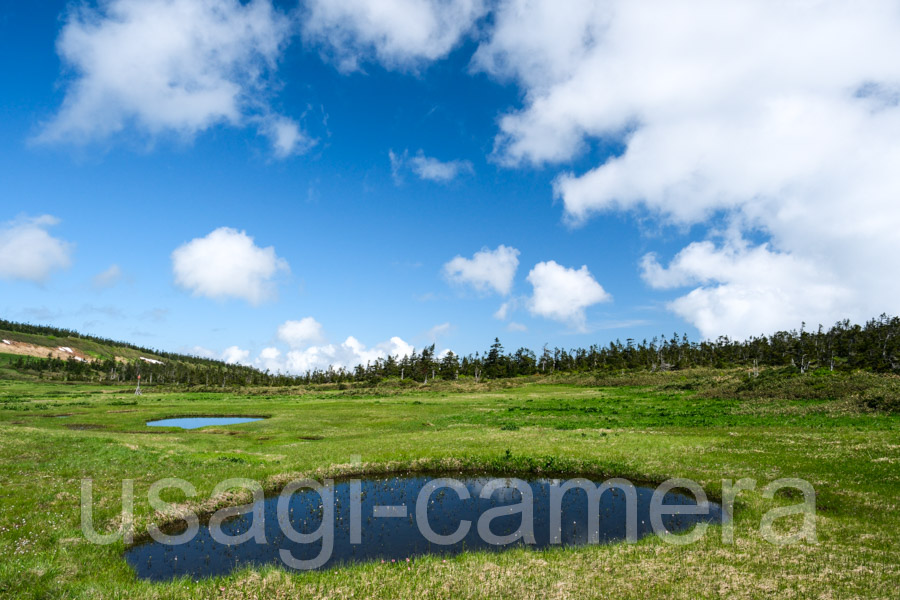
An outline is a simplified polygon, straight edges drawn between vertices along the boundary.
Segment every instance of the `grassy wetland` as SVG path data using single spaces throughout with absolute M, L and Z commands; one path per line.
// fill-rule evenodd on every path
M 744 372 L 696 370 L 602 378 L 586 376 L 429 384 L 412 387 L 350 385 L 190 392 L 147 387 L 141 397 L 124 387 L 0 380 L 0 596 L 12 598 L 508 598 L 668 597 L 891 598 L 900 585 L 900 512 L 900 415 L 868 407 L 867 397 L 896 398 L 899 379 L 890 376 L 817 373 L 795 378 L 768 377 L 751 386 Z M 740 492 L 735 503 L 733 545 L 723 542 L 721 526 L 711 526 L 699 542 L 678 547 L 651 535 L 634 544 L 466 553 L 449 558 L 423 556 L 404 564 L 367 563 L 318 572 L 290 572 L 276 565 L 242 569 L 220 577 L 152 582 L 138 579 L 123 558 L 125 544 L 93 545 L 81 534 L 80 487 L 82 478 L 93 478 L 94 522 L 98 531 L 114 531 L 120 518 L 122 479 L 134 479 L 135 536 L 145 535 L 149 524 L 177 521 L 176 511 L 160 514 L 150 507 L 146 493 L 154 480 L 179 476 L 197 487 L 193 499 L 168 489 L 162 499 L 205 513 L 243 499 L 236 496 L 209 497 L 215 484 L 231 476 L 255 479 L 271 494 L 292 478 L 406 471 L 555 474 L 618 477 L 653 483 L 680 476 L 698 481 L 713 500 L 722 497 L 722 479 L 755 478 L 757 490 Z M 797 493 L 763 497 L 762 486 L 783 476 L 807 479 L 816 488 L 816 543 L 770 544 L 759 533 L 761 517 L 774 506 L 797 504 Z M 267 417 L 253 423 L 187 430 L 145 426 L 146 421 L 180 416 L 227 416 Z M 799 528 L 799 516 L 780 518 L 775 528 L 785 533 Z

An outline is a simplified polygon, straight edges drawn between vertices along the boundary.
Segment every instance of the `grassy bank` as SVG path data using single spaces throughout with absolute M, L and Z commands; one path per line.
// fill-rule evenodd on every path
M 894 536 L 900 528 L 900 417 L 887 410 L 898 386 L 895 378 L 873 376 L 745 378 L 743 373 L 638 374 L 599 380 L 588 376 L 478 384 L 367 388 L 359 386 L 229 393 L 148 390 L 139 398 L 124 388 L 0 381 L 0 556 L 0 597 L 92 598 L 469 597 L 561 598 L 734 597 L 894 597 L 900 582 L 900 546 Z M 763 540 L 758 531 L 761 516 L 774 505 L 797 502 L 790 498 L 764 499 L 758 491 L 742 493 L 737 503 L 734 545 L 725 545 L 714 528 L 697 544 L 679 548 L 649 537 L 639 543 L 551 551 L 468 554 L 447 560 L 418 558 L 410 568 L 373 564 L 317 573 L 288 573 L 273 566 L 206 580 L 153 584 L 137 580 L 122 558 L 123 545 L 96 546 L 85 542 L 79 528 L 80 479 L 94 478 L 95 521 L 111 527 L 118 513 L 122 478 L 135 479 L 137 531 L 164 517 L 153 514 L 146 499 L 150 483 L 164 477 L 183 477 L 198 488 L 194 505 L 214 506 L 207 498 L 216 482 L 229 477 L 255 478 L 272 490 L 292 476 L 442 467 L 496 471 L 583 473 L 657 482 L 675 476 L 693 478 L 716 497 L 723 479 L 756 478 L 761 486 L 779 477 L 800 477 L 816 487 L 818 543 L 777 547 Z M 190 431 L 146 428 L 144 421 L 178 415 L 264 415 L 265 421 Z M 166 500 L 183 500 L 174 492 Z

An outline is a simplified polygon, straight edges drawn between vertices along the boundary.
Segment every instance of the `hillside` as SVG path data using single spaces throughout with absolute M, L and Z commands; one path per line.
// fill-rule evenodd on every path
M 80 333 L 75 331 L 47 326 L 19 323 L 0 319 L 0 378 L 15 379 L 37 379 L 121 382 L 134 382 L 140 374 L 145 382 L 189 384 L 204 383 L 208 384 L 233 382 L 241 384 L 253 383 L 261 373 L 251 367 L 227 364 L 223 361 L 147 348 L 133 344 Z

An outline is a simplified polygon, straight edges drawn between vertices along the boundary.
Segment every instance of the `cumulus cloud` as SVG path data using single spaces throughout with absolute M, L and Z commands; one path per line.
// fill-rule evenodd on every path
M 533 287 L 533 293 L 528 302 L 528 308 L 532 314 L 566 323 L 578 329 L 584 329 L 586 318 L 585 309 L 595 304 L 610 301 L 611 297 L 597 281 L 593 278 L 586 265 L 578 269 L 564 267 L 552 260 L 539 263 L 528 273 L 527 280 Z
M 236 345 L 232 345 L 221 352 L 217 352 L 202 346 L 195 346 L 181 350 L 185 353 L 202 358 L 223 361 L 227 364 L 234 364 L 251 365 L 254 363 L 250 359 L 251 352 Z M 264 349 L 260 356 L 262 357 L 270 349 Z M 255 362 L 259 365 L 259 359 Z
M 665 289 L 699 285 L 696 289 L 670 303 L 671 310 L 695 324 L 703 336 L 713 338 L 722 335 L 744 338 L 796 326 L 805 321 L 813 323 L 826 322 L 831 315 L 856 313 L 856 295 L 853 290 L 842 284 L 824 267 L 795 256 L 771 251 L 767 245 L 752 246 L 742 240 L 725 242 L 720 248 L 709 241 L 692 243 L 676 255 L 667 267 L 662 267 L 654 254 L 647 254 L 642 261 L 642 277 L 652 287 Z
M 364 365 L 389 356 L 401 357 L 412 354 L 414 348 L 399 337 L 394 337 L 369 349 L 352 335 L 339 344 L 314 345 L 301 349 L 293 349 L 283 354 L 276 348 L 265 348 L 255 361 L 256 365 L 271 371 L 298 374 L 316 370 L 325 370 L 330 367 L 351 369 L 357 365 Z
M 286 321 L 278 328 L 277 335 L 279 341 L 287 345 L 287 349 L 271 346 L 264 348 L 251 360 L 251 351 L 234 345 L 219 353 L 200 346 L 195 346 L 185 352 L 201 357 L 222 360 L 229 364 L 251 365 L 270 372 L 292 374 L 303 374 L 310 371 L 342 368 L 351 370 L 355 367 L 390 357 L 401 358 L 413 354 L 414 347 L 399 337 L 394 336 L 369 348 L 352 335 L 340 343 L 327 342 L 322 332 L 322 325 L 311 316 L 297 321 Z M 443 324 L 431 329 L 439 336 L 450 329 L 450 324 Z
M 399 185 L 403 180 L 403 173 L 408 170 L 415 174 L 419 179 L 440 183 L 447 183 L 464 174 L 471 174 L 475 171 L 470 161 L 462 160 L 441 161 L 435 158 L 425 156 L 421 149 L 415 156 L 410 157 L 407 151 L 398 154 L 391 150 L 389 156 L 394 181 Z
M 121 268 L 116 264 L 112 264 L 110 267 L 94 276 L 92 280 L 93 287 L 97 289 L 106 289 L 114 286 L 121 281 L 123 274 Z
M 517 81 L 524 89 L 524 107 L 501 118 L 495 154 L 506 165 L 565 163 L 599 142 L 621 144 L 622 152 L 585 172 L 560 174 L 554 186 L 569 221 L 578 224 L 598 213 L 642 210 L 666 224 L 685 226 L 723 217 L 746 240 L 751 232 L 769 237 L 764 244 L 734 243 L 688 247 L 666 270 L 651 262 L 644 266 L 651 282 L 682 281 L 697 287 L 670 306 L 707 335 L 797 326 L 799 320 L 830 322 L 843 318 L 862 319 L 883 312 L 900 312 L 900 278 L 886 276 L 884 264 L 900 254 L 900 145 L 900 63 L 889 58 L 900 53 L 900 15 L 894 1 L 878 0 L 859 5 L 833 0 L 812 3 L 747 0 L 726 3 L 703 0 L 641 2 L 572 0 L 563 10 L 549 0 L 502 0 L 488 38 L 478 49 L 473 65 L 495 76 Z M 811 300 L 810 283 L 822 297 Z
M 501 244 L 494 251 L 485 248 L 475 253 L 471 259 L 457 256 L 445 264 L 443 269 L 445 277 L 452 283 L 470 286 L 479 292 L 483 293 L 492 291 L 502 295 L 508 295 L 511 291 L 515 275 L 519 262 L 519 250 Z
M 176 284 L 190 291 L 195 295 L 213 298 L 241 298 L 255 305 L 273 297 L 275 293 L 274 277 L 280 272 L 289 270 L 287 262 L 276 255 L 273 247 L 260 248 L 245 232 L 226 227 L 215 230 L 205 237 L 195 239 L 182 245 L 172 253 L 173 272 Z
M 303 34 L 307 40 L 327 46 L 339 69 L 346 72 L 360 70 L 360 63 L 374 60 L 391 69 L 413 69 L 426 62 L 446 56 L 472 28 L 475 23 L 486 11 L 486 2 L 481 0 L 308 0 Z
M 369 348 L 353 336 L 349 336 L 341 343 L 327 342 L 322 325 L 312 317 L 306 317 L 300 320 L 287 320 L 278 327 L 277 334 L 279 341 L 287 345 L 287 351 L 275 346 L 263 348 L 252 362 L 256 367 L 273 372 L 296 374 L 302 374 L 308 371 L 334 369 L 349 369 L 392 356 L 401 358 L 413 352 L 413 347 L 398 336 Z M 449 328 L 449 324 L 432 329 L 441 334 Z M 248 362 L 249 354 L 239 354 L 239 362 Z M 226 353 L 232 351 L 236 355 L 240 348 L 230 349 Z
M 131 127 L 151 138 L 167 132 L 188 138 L 221 123 L 239 127 L 254 122 L 272 141 L 276 156 L 284 157 L 306 147 L 307 138 L 292 120 L 272 114 L 267 101 L 269 82 L 290 35 L 291 20 L 274 8 L 269 0 L 242 2 L 238 0 L 106 0 L 96 9 L 83 4 L 69 13 L 57 43 L 59 55 L 73 75 L 67 82 L 65 97 L 57 115 L 43 127 L 37 141 L 82 143 L 109 137 Z
M 516 322 L 510 322 L 507 326 L 507 330 L 511 332 L 527 332 L 529 328 L 523 324 Z
M 227 364 L 249 364 L 250 351 L 242 349 L 237 346 L 232 346 L 225 349 L 220 358 Z
M 262 350 L 255 361 L 255 365 L 262 370 L 266 370 L 274 372 L 283 371 L 283 364 L 281 359 L 282 353 L 277 347 L 267 347 Z
M 71 263 L 72 244 L 50 235 L 46 229 L 59 223 L 58 219 L 49 215 L 33 218 L 21 218 L 8 222 L 0 227 L 0 278 L 22 280 L 41 283 L 47 280 L 52 272 L 68 267 Z
M 202 358 L 213 359 L 219 358 L 218 354 L 212 350 L 209 349 L 198 345 L 184 350 L 185 353 Z
M 322 341 L 324 337 L 321 324 L 312 317 L 306 317 L 298 321 L 290 320 L 285 322 L 279 326 L 277 333 L 279 339 L 293 348 L 305 346 Z

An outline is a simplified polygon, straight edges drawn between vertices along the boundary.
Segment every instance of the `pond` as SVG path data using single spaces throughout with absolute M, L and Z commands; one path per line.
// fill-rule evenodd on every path
M 263 419 L 256 417 L 185 417 L 181 418 L 172 418 L 146 422 L 146 426 L 173 427 L 178 427 L 184 429 L 195 429 L 207 426 L 219 426 L 240 424 L 258 421 Z
M 583 479 L 563 481 L 544 479 L 530 480 L 473 476 L 437 479 L 419 474 L 336 482 L 324 492 L 304 488 L 244 506 L 245 513 L 217 523 L 215 529 L 201 525 L 191 540 L 174 546 L 154 541 L 129 548 L 124 556 L 141 579 L 164 580 L 182 576 L 197 578 L 226 574 L 241 567 L 274 563 L 293 568 L 330 568 L 352 562 L 374 561 L 403 563 L 425 554 L 452 555 L 471 550 L 499 550 L 526 545 L 536 550 L 558 544 L 570 546 L 626 540 L 626 517 L 631 518 L 631 540 L 653 533 L 650 515 L 654 487 L 605 488 Z M 686 531 L 698 523 L 721 523 L 724 515 L 720 505 L 709 501 L 705 514 L 686 514 L 701 508 L 693 497 L 671 491 L 657 496 L 672 514 L 662 514 L 662 523 L 669 532 Z M 231 544 L 224 536 L 244 536 L 245 541 Z M 590 504 L 586 490 L 593 490 Z M 311 561 L 299 567 L 296 561 Z M 526 530 L 530 521 L 532 536 Z

